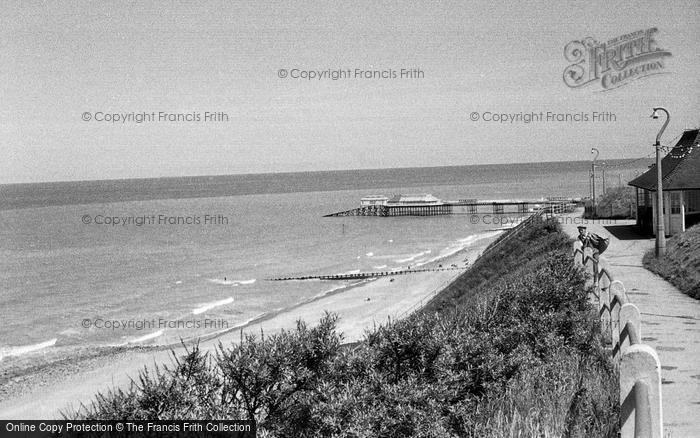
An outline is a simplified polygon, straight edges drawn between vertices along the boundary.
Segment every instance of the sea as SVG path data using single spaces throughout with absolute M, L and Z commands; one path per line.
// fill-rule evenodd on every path
M 430 194 L 445 200 L 469 199 L 492 200 L 588 196 L 590 161 L 363 170 L 91 181 L 0 185 L 0 367 L 17 358 L 48 351 L 73 351 L 75 347 L 100 347 L 142 345 L 163 345 L 240 328 L 254 321 L 294 309 L 301 304 L 339 293 L 354 293 L 364 280 L 270 281 L 274 278 L 390 271 L 431 266 L 491 235 L 503 225 L 490 221 L 473 222 L 464 215 L 420 217 L 328 217 L 324 215 L 357 207 L 363 195 Z M 622 185 L 647 169 L 648 161 L 608 160 L 606 187 Z

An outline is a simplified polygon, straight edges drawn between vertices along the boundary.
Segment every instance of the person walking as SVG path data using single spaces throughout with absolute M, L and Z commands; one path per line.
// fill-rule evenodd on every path
M 597 261 L 599 260 L 599 256 L 608 248 L 610 242 L 610 238 L 604 238 L 594 233 L 587 232 L 587 227 L 583 226 L 578 226 L 579 235 L 578 238 L 582 243 L 583 248 L 591 248 L 593 253 L 593 258 Z

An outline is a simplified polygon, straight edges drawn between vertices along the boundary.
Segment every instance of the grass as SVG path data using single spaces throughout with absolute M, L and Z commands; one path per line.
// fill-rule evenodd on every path
M 614 369 L 603 349 L 597 321 L 588 300 L 584 273 L 573 265 L 569 243 L 556 222 L 539 222 L 491 251 L 419 313 L 368 331 L 363 342 L 347 348 L 335 327 L 338 318 L 329 313 L 313 328 L 299 321 L 295 330 L 267 336 L 243 335 L 240 344 L 220 345 L 215 355 L 203 353 L 195 347 L 168 367 L 143 372 L 129 388 L 98 394 L 91 404 L 65 416 L 73 418 L 106 419 L 195 419 L 228 418 L 257 420 L 261 436 L 343 437 L 584 436 L 597 437 L 616 436 L 618 402 Z
M 635 217 L 636 193 L 634 188 L 629 186 L 609 188 L 604 195 L 600 196 L 597 200 L 598 205 L 596 218 L 617 219 L 629 219 Z
M 696 299 L 700 299 L 700 223 L 688 229 L 683 233 L 674 236 L 667 241 L 666 255 L 657 260 L 654 250 L 647 252 L 643 259 L 644 266 L 649 270 L 661 276 L 671 283 L 684 293 Z

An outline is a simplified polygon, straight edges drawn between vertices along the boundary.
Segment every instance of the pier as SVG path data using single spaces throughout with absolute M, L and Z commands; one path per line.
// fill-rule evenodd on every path
M 335 213 L 324 215 L 324 217 L 372 216 L 386 217 L 407 216 L 428 216 L 462 214 L 515 214 L 524 215 L 542 211 L 549 213 L 563 213 L 572 211 L 581 200 L 561 197 L 551 197 L 537 200 L 487 200 L 465 199 L 454 201 L 427 200 L 423 202 L 414 202 L 388 201 L 368 203 L 362 202 L 360 207 Z M 375 199 L 375 196 L 362 199 Z M 422 195 L 426 197 L 431 195 Z

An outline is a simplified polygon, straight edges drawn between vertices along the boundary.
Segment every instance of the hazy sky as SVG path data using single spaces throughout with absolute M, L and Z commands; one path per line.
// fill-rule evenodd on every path
M 663 140 L 669 141 L 686 128 L 700 126 L 700 24 L 700 1 L 616 2 L 606 1 L 496 2 L 382 2 L 378 1 L 308 2 L 43 2 L 2 0 L 0 24 L 0 183 L 363 168 L 453 165 L 591 159 L 590 147 L 600 148 L 600 159 L 640 157 L 653 152 L 652 143 L 662 121 L 649 119 L 652 105 L 665 105 L 673 116 Z M 665 74 L 643 78 L 615 90 L 600 93 L 600 84 L 573 89 L 563 83 L 565 44 L 590 36 L 601 42 L 656 26 L 655 42 L 673 55 L 663 60 Z M 574 122 L 502 123 L 469 120 L 471 112 L 484 113 L 587 113 L 608 111 L 615 114 L 615 122 Z M 312 80 L 279 78 L 279 70 L 394 70 L 419 68 L 423 78 Z M 94 120 L 98 113 L 199 113 L 202 118 L 205 111 L 227 113 L 228 122 L 177 122 L 111 123 Z M 91 121 L 81 119 L 89 111 Z

